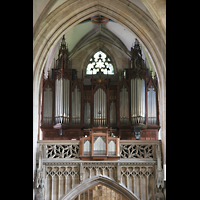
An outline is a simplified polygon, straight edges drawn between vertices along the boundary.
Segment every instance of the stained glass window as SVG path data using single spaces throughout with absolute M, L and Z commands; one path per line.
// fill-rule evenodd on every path
M 86 74 L 90 75 L 95 74 L 101 70 L 104 74 L 110 74 L 110 75 L 114 74 L 114 69 L 112 64 L 110 58 L 108 58 L 106 54 L 101 51 L 97 51 L 99 52 L 96 52 L 92 58 L 90 59 L 90 63 L 87 65 Z

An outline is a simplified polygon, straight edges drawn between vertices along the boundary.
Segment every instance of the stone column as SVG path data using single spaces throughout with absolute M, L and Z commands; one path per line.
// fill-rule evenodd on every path
M 118 183 L 122 183 L 121 174 L 121 167 L 118 162 L 117 167 L 117 181 Z

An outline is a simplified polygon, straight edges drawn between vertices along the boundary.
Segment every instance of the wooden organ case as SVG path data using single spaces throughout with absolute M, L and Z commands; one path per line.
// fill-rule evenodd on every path
M 91 74 L 91 85 L 84 85 L 84 79 L 82 71 L 82 78 L 78 80 L 77 72 L 73 67 L 69 59 L 64 36 L 63 36 L 59 51 L 58 58 L 54 63 L 54 68 L 48 73 L 47 78 L 43 76 L 42 91 L 41 118 L 41 127 L 43 134 L 43 140 L 66 140 L 75 139 L 80 140 L 80 144 L 82 149 L 81 155 L 81 159 L 108 159 L 106 158 L 115 159 L 119 157 L 119 139 L 126 140 L 138 139 L 143 140 L 157 140 L 159 127 L 158 88 L 156 76 L 152 77 L 152 73 L 148 68 L 141 55 L 141 48 L 137 38 L 134 47 L 131 48 L 131 65 L 122 72 L 115 73 L 117 80 L 116 84 L 112 84 L 108 75 L 101 76 L 101 69 L 98 78 L 94 78 Z M 94 149 L 92 146 L 97 142 L 102 146 L 106 149 Z M 140 138 L 137 134 L 136 127 L 139 128 Z M 112 144 L 109 151 L 109 143 Z M 84 145 L 88 151 L 84 150 Z
M 110 136 L 110 130 L 107 128 L 91 128 L 90 131 L 89 137 L 84 137 L 80 139 L 80 159 L 85 160 L 105 160 L 107 159 L 112 160 L 118 160 L 120 157 L 120 146 L 119 142 L 120 140 L 119 138 Z

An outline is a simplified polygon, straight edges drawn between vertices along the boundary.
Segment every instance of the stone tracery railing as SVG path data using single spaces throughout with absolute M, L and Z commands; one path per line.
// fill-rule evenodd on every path
M 120 154 L 121 158 L 153 158 L 153 152 L 152 145 L 134 145 L 130 144 L 132 145 L 121 145 L 121 152 Z
M 74 158 L 79 159 L 79 141 L 77 140 L 69 140 L 65 141 L 61 140 L 54 141 L 48 140 L 50 141 L 46 141 L 42 140 L 44 141 L 38 141 L 38 145 L 39 151 L 41 154 L 43 158 L 66 158 L 66 159 L 70 158 Z M 155 160 L 156 159 L 155 154 L 155 146 L 159 144 L 159 141 L 151 141 L 131 140 L 121 140 L 120 143 L 120 158 L 123 159 L 147 159 L 147 158 Z
M 161 165 L 161 141 L 124 140 L 120 140 L 120 159 L 116 161 L 84 161 L 79 158 L 79 140 L 54 140 L 42 141 L 38 141 L 37 162 L 38 166 L 37 167 L 36 185 L 37 195 L 42 195 L 47 200 L 53 199 L 57 200 L 67 193 L 77 185 L 82 183 L 84 181 L 93 177 L 103 176 L 107 177 L 120 184 L 132 191 L 139 197 L 144 200 L 151 199 L 157 194 L 155 188 L 163 187 L 163 171 Z
M 70 144 L 66 145 L 58 145 L 54 144 L 56 145 L 47 145 L 46 148 L 46 157 L 49 158 L 79 158 L 79 145 L 74 145 Z
M 49 140 L 51 141 L 38 141 L 39 147 L 37 147 L 41 150 L 39 150 L 43 156 L 43 158 L 66 158 L 66 159 L 70 158 L 74 158 L 78 159 L 79 157 L 79 141 L 73 140 L 62 141 L 56 140 L 58 141 L 53 141 Z
M 151 159 L 155 160 L 156 158 L 155 151 L 156 145 L 160 144 L 159 143 L 159 141 L 146 141 L 132 140 L 126 141 L 128 140 L 121 140 L 120 143 L 120 158 L 123 159 Z

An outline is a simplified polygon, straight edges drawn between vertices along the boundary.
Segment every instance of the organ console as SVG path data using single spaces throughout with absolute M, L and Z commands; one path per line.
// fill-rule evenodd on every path
M 81 158 L 84 159 L 99 159 L 116 159 L 119 153 L 119 139 L 135 139 L 134 130 L 136 126 L 140 128 L 140 140 L 156 140 L 159 128 L 158 87 L 156 75 L 153 77 L 141 55 L 141 48 L 138 40 L 136 39 L 134 47 L 131 48 L 131 65 L 126 68 L 122 73 L 118 72 L 113 72 L 117 78 L 116 83 L 112 82 L 109 75 L 103 75 L 100 69 L 98 75 L 86 75 L 91 77 L 91 84 L 84 85 L 84 77 L 78 79 L 76 70 L 74 70 L 68 55 L 68 49 L 66 45 L 64 35 L 59 49 L 58 58 L 54 63 L 53 69 L 49 71 L 47 77 L 43 75 L 41 113 L 41 127 L 44 140 L 59 140 L 80 139 L 82 151 Z M 117 137 L 111 137 L 112 134 Z M 109 59 L 110 63 L 113 61 Z M 84 137 L 86 135 L 89 137 Z

